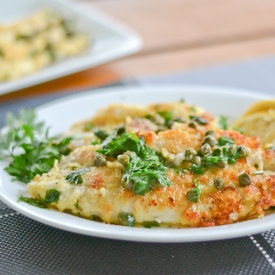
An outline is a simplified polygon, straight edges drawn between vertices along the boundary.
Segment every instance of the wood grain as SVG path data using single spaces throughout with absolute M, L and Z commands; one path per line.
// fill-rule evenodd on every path
M 183 47 L 192 47 L 205 44 L 209 45 L 213 45 L 222 41 L 231 41 L 251 39 L 275 35 L 275 26 L 274 22 L 275 14 L 275 0 L 151 0 L 147 1 L 137 0 L 109 0 L 107 1 L 92 1 L 94 6 L 107 12 L 136 29 L 143 36 L 145 44 L 141 54 L 150 53 L 157 51 L 166 51 L 170 49 L 180 49 Z

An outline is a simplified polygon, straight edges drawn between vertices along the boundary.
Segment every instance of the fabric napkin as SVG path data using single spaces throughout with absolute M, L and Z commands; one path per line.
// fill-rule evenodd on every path
M 274 230 L 251 236 L 227 240 L 214 241 L 195 243 L 174 243 L 170 244 L 129 242 L 85 236 L 60 230 L 40 223 L 21 215 L 0 202 L 0 274 L 46 274 L 64 275 L 85 274 L 127 274 L 132 275 L 149 274 L 185 274 L 189 275 L 207 274 L 211 275 L 226 274 L 240 274 L 244 275 L 261 274 L 275 274 L 275 245 Z M 275 71 L 275 56 L 267 58 L 185 72 L 179 72 L 175 74 L 150 77 L 145 77 L 114 84 L 123 87 L 131 85 L 145 86 L 171 84 L 192 84 L 232 86 L 256 90 L 275 95 L 275 80 L 272 75 Z M 64 93 L 56 93 L 52 95 L 32 98 L 20 101 L 0 102 L 0 128 L 4 125 L 5 114 L 9 111 L 16 113 L 23 108 L 33 108 L 57 98 L 63 97 Z M 77 92 L 73 91 L 66 94 Z

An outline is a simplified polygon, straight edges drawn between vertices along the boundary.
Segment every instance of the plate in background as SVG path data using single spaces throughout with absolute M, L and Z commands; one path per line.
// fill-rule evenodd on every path
M 30 15 L 44 8 L 51 8 L 57 11 L 66 18 L 72 19 L 76 25 L 76 29 L 86 33 L 93 39 L 87 52 L 80 55 L 67 58 L 52 64 L 47 67 L 40 70 L 33 74 L 14 80 L 4 82 L 0 82 L 0 95 L 31 86 L 54 79 L 80 71 L 108 62 L 133 53 L 139 50 L 142 44 L 141 39 L 134 31 L 106 15 L 91 7 L 86 10 L 74 4 L 59 0 L 5 0 L 0 0 L 0 24 L 11 23 Z

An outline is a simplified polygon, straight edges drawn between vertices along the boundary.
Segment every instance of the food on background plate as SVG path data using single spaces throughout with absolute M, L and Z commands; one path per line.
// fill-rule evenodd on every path
M 130 226 L 141 225 L 148 227 L 165 226 L 196 227 L 222 225 L 265 216 L 263 211 L 275 205 L 275 173 L 267 170 L 272 167 L 258 137 L 249 137 L 228 128 L 225 117 L 218 119 L 201 108 L 181 102 L 156 104 L 145 106 L 121 104 L 111 105 L 98 111 L 93 118 L 74 124 L 60 139 L 49 139 L 42 125 L 37 123 L 33 113 L 22 113 L 29 126 L 21 122 L 17 125 L 19 130 L 9 134 L 8 142 L 1 147 L 10 149 L 0 151 L 3 158 L 10 159 L 10 163 L 5 170 L 18 180 L 28 183 L 28 188 L 31 198 L 21 196 L 21 200 L 40 207 L 52 207 L 62 211 L 93 220 Z M 11 143 L 14 147 L 14 151 L 23 150 L 22 155 L 10 154 Z M 8 125 L 14 125 L 15 117 L 10 115 Z M 37 139 L 37 131 L 43 134 L 43 138 Z M 25 140 L 19 144 L 16 144 L 19 140 Z M 28 171 L 21 171 L 25 166 Z
M 82 53 L 87 50 L 90 38 L 87 35 L 76 30 L 73 21 L 64 18 L 58 13 L 50 9 L 44 9 L 30 16 L 12 24 L 0 26 L 0 82 L 16 79 L 33 73 L 51 64 L 67 57 Z

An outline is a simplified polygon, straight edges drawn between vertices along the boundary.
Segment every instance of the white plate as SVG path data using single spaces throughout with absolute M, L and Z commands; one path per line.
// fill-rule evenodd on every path
M 11 23 L 27 16 L 46 7 L 51 8 L 59 12 L 66 18 L 72 19 L 75 23 L 77 29 L 86 33 L 93 39 L 87 52 L 78 56 L 68 58 L 53 64 L 31 75 L 15 80 L 4 82 L 0 82 L 0 95 L 27 87 L 73 73 L 102 64 L 133 53 L 139 50 L 142 44 L 139 36 L 134 31 L 99 11 L 93 8 L 85 9 L 73 4 L 66 3 L 60 0 L 0 0 L 0 24 L 7 23 Z
M 199 105 L 214 113 L 214 115 L 225 115 L 234 119 L 241 115 L 248 106 L 257 101 L 268 97 L 261 94 L 249 91 L 211 87 L 183 86 L 181 87 L 130 88 L 112 88 L 78 94 L 61 99 L 45 105 L 37 109 L 39 117 L 52 127 L 52 134 L 57 134 L 68 129 L 74 122 L 88 117 L 94 114 L 97 109 L 108 104 L 121 102 L 139 104 L 145 104 L 154 102 L 177 101 L 180 99 L 186 99 L 187 103 Z M 176 229 L 154 228 L 149 229 L 145 228 L 134 228 L 98 223 L 53 210 L 47 210 L 34 207 L 22 202 L 16 202 L 21 194 L 26 195 L 26 185 L 18 182 L 12 182 L 10 176 L 3 170 L 4 164 L 0 162 L 0 199 L 5 203 L 17 211 L 33 219 L 58 228 L 74 232 L 93 236 L 136 241 L 159 242 L 185 242 L 202 241 L 224 239 L 244 236 L 275 228 L 275 218 L 274 213 L 259 220 L 252 220 L 229 225 L 204 228 L 188 228 Z

